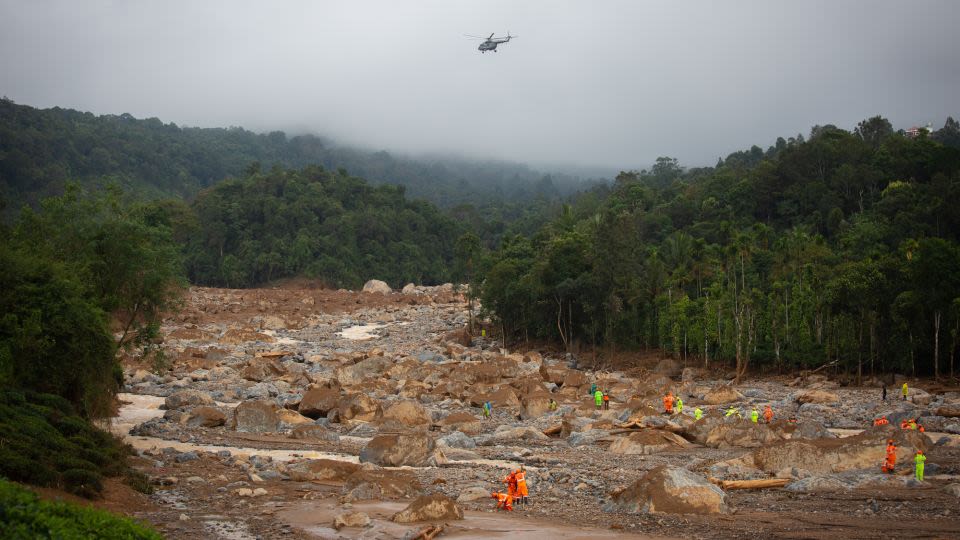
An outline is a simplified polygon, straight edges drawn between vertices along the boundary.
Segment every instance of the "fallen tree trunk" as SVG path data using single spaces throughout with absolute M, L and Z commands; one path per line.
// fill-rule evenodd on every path
M 780 488 L 786 486 L 790 481 L 790 479 L 782 478 L 778 478 L 754 480 L 721 480 L 714 478 L 710 478 L 710 482 L 718 485 L 725 490 L 742 489 L 751 489 Z

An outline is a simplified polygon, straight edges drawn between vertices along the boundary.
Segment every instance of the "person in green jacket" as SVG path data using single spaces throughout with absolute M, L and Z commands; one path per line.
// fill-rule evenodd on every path
M 758 423 L 759 413 L 756 407 L 757 406 L 754 406 L 751 412 L 750 418 L 753 423 Z
M 729 418 L 733 416 L 734 415 L 736 415 L 738 419 L 742 418 L 740 412 L 738 408 L 734 406 L 730 406 L 727 410 L 725 414 L 725 418 Z
M 904 382 L 902 386 L 902 400 L 906 402 L 908 395 L 908 386 L 907 382 Z
M 601 390 L 597 388 L 594 393 L 594 398 L 596 410 L 601 410 L 603 402 L 603 394 Z
M 926 458 L 922 451 L 917 450 L 915 458 L 916 470 L 915 472 L 916 480 L 922 482 L 924 479 L 924 469 Z
M 700 420 L 702 418 L 703 412 L 699 406 L 698 405 L 695 409 L 694 414 L 696 420 Z
M 678 393 L 676 404 L 676 410 L 677 414 L 682 414 L 683 408 L 683 403 L 682 398 L 681 398 Z

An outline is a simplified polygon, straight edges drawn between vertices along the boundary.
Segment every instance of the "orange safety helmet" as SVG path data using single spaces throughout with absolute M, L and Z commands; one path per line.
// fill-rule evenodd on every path
M 888 444 L 893 444 L 894 442 L 894 440 L 893 439 L 889 439 L 887 440 Z

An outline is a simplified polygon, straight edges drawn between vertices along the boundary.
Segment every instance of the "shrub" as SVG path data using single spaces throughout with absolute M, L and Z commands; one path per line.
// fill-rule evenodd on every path
M 102 511 L 62 502 L 52 502 L 40 500 L 37 495 L 15 484 L 0 478 L 0 538 L 13 540 L 43 538 L 77 539 L 94 538 L 109 540 L 126 540 L 137 539 L 158 540 L 162 538 L 157 532 L 128 518 L 118 516 Z

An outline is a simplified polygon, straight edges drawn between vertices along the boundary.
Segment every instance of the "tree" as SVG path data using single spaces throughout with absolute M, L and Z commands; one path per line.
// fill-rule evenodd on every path
M 893 135 L 894 131 L 890 122 L 879 115 L 859 122 L 854 132 L 858 136 L 871 147 L 876 150 L 888 136 Z

